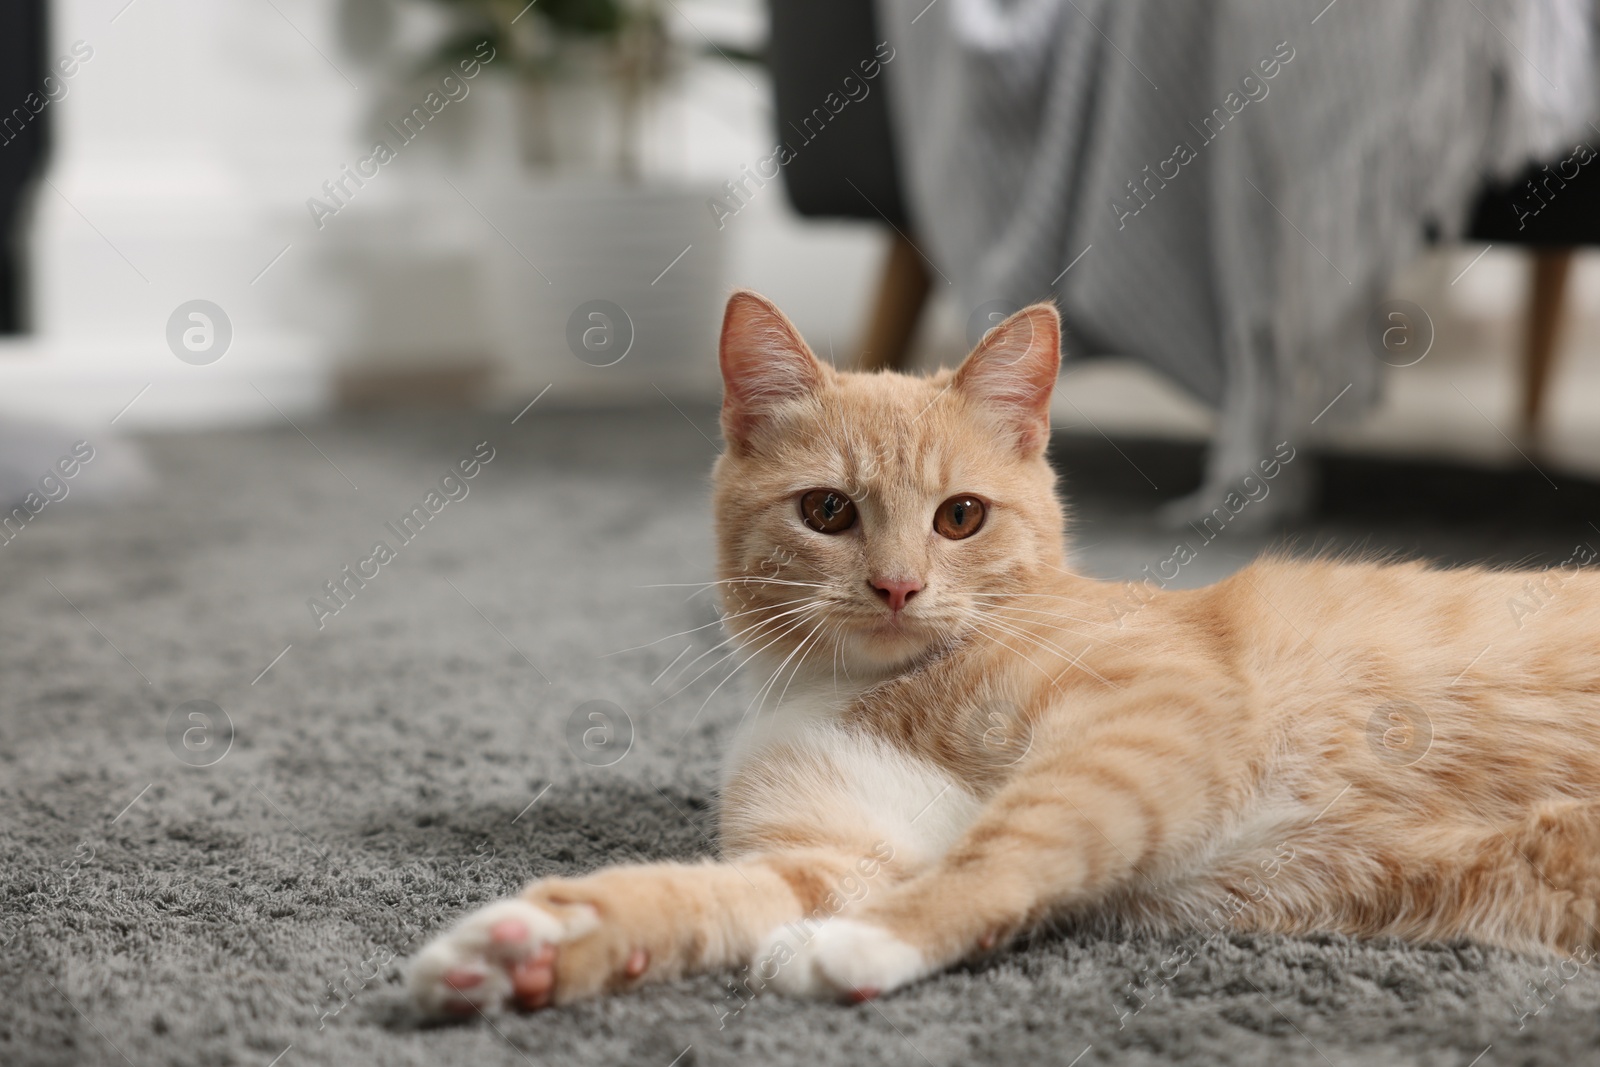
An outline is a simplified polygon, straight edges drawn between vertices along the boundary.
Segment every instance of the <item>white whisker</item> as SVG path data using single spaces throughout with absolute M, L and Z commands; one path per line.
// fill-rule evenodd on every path
M 1046 642 L 1041 638 L 1026 631 L 1007 627 L 1001 622 L 991 619 L 991 624 L 1002 628 L 1006 632 L 1025 640 L 1032 640 L 1035 644 L 1046 643 L 1059 655 L 1069 661 L 1062 673 L 1075 667 L 1080 669 L 1102 683 L 1113 688 L 1121 688 L 1082 662 L 1083 658 L 1095 645 L 1095 641 L 1091 638 L 1083 650 L 1077 653 L 1072 653 L 1052 642 Z M 1077 634 L 1086 637 L 1090 635 Z
M 780 708 L 783 700 L 786 696 L 787 691 L 811 652 L 807 651 L 800 657 L 791 673 L 788 681 L 781 692 L 775 705 L 775 711 Z M 819 635 L 828 624 L 828 620 L 824 618 L 816 625 L 806 639 L 805 643 L 800 647 L 805 648 L 811 645 L 813 639 Z M 759 708 L 756 716 L 759 716 Z
M 1067 667 L 1052 677 L 1052 684 L 1056 686 L 1059 676 L 1074 668 L 1080 669 L 1106 685 L 1115 688 L 1120 688 L 1082 662 L 1083 657 L 1094 645 L 1093 638 L 1081 653 L 1072 654 L 1060 646 L 1019 628 L 1011 626 L 992 615 L 987 615 L 989 624 L 1014 637 L 1034 644 L 1044 650 L 1052 650 L 1062 658 L 1068 660 Z
M 757 695 L 760 699 L 760 706 L 756 708 L 756 719 L 759 719 L 760 712 L 764 707 L 766 698 L 783 670 L 793 658 L 808 646 L 826 620 L 824 619 L 817 622 L 798 646 L 780 663 L 771 676 L 758 691 Z M 740 725 L 742 725 L 751 712 L 748 704 L 745 712 L 741 716 Z M 803 656 L 796 666 L 796 671 L 804 660 Z M 780 695 L 779 702 L 780 707 L 782 698 Z M 756 698 L 752 698 L 753 705 Z
M 980 592 L 969 592 L 965 595 L 989 598 L 1039 598 L 1057 600 L 1063 600 L 1089 607 L 1096 607 L 1095 603 L 1060 594 L 1050 593 L 1002 592 Z
M 682 657 L 688 653 L 693 646 L 693 642 L 691 642 L 665 667 L 662 670 L 650 684 L 654 686 L 675 666 Z
M 1058 623 L 1051 626 L 1051 630 L 1085 638 L 1105 646 L 1136 655 L 1135 650 L 1125 645 L 1110 641 L 1099 635 L 1080 631 Z M 1000 613 L 999 609 L 989 609 L 971 608 L 972 611 L 984 614 L 988 617 L 999 617 L 1021 626 L 1041 625 L 1041 620 L 1036 618 L 1020 618 Z M 1041 614 L 1050 619 L 1065 618 L 1047 613 L 1030 613 Z M 1029 609 L 1013 608 L 1011 610 L 1027 611 Z
M 770 640 L 769 640 L 758 649 L 751 653 L 742 661 L 712 689 L 680 735 L 679 739 L 686 735 L 717 691 L 762 652 L 805 623 L 807 619 L 803 616 Z M 735 654 L 740 650 L 736 649 L 731 655 Z
M 1016 611 L 1025 611 L 1031 614 L 1053 619 L 1060 619 L 1091 626 L 1104 626 L 1112 624 L 1097 620 L 1087 619 L 1063 613 L 1051 612 L 1018 604 L 1010 604 L 1002 603 L 989 603 L 984 606 L 989 609 L 996 610 L 1007 608 Z
M 636 646 L 602 654 L 599 658 L 607 658 L 628 652 L 642 650 L 672 639 L 694 633 L 704 629 L 724 624 L 731 620 L 774 607 L 778 607 L 816 598 L 800 597 L 792 600 L 784 601 L 771 605 L 762 605 L 729 615 L 722 615 L 710 622 Z
M 803 605 L 775 617 L 758 623 L 744 635 L 730 635 L 698 656 L 679 671 L 678 678 L 688 673 L 696 663 L 727 645 L 736 641 L 742 636 L 753 639 L 760 636 L 766 636 L 761 632 L 787 616 L 806 609 L 810 605 Z M 740 649 L 736 646 L 703 670 L 692 679 L 646 710 L 645 715 L 680 695 L 733 656 L 737 655 Z
M 791 608 L 759 623 L 750 633 L 753 637 L 763 627 L 801 611 L 810 605 L 825 603 L 821 597 L 801 598 L 800 607 Z M 679 676 L 685 673 L 703 658 L 730 643 L 738 641 L 742 635 L 738 634 L 732 634 L 685 665 Z M 793 601 L 787 601 L 783 603 L 796 603 Z
M 789 585 L 801 585 L 822 588 L 825 584 L 803 582 L 759 576 L 736 576 L 706 582 L 684 583 L 657 583 L 642 585 L 636 588 L 687 588 L 710 587 L 718 585 L 756 582 Z
M 992 634 L 984 633 L 984 637 L 1008 650 L 1033 666 L 1049 679 L 1053 687 L 1059 687 L 1057 674 L 1052 674 L 1027 655 L 1019 651 Z

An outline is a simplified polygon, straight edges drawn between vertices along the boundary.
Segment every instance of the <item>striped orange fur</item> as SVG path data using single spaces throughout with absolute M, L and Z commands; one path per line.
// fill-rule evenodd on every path
M 765 299 L 744 291 L 731 298 L 722 341 L 726 451 L 714 472 L 719 582 L 726 620 L 760 682 L 731 748 L 722 799 L 720 863 L 623 866 L 578 879 L 535 883 L 521 898 L 530 935 L 502 952 L 472 950 L 472 917 L 425 952 L 411 978 L 422 1006 L 558 1003 L 698 970 L 737 968 L 747 989 L 857 998 L 891 991 L 1058 915 L 1176 934 L 1211 928 L 1432 939 L 1464 937 L 1523 950 L 1590 951 L 1600 942 L 1600 578 L 1585 571 L 1592 548 L 1543 573 L 1267 558 L 1206 589 L 1172 591 L 1091 580 L 1072 570 L 1053 473 L 1044 457 L 1049 396 L 1058 368 L 1059 323 L 1050 306 L 1027 307 L 990 334 L 959 370 L 927 377 L 839 372 L 816 360 L 787 319 Z M 800 498 L 822 488 L 852 505 L 854 524 L 835 533 L 808 526 Z M 936 530 L 935 509 L 963 493 L 984 505 L 977 533 L 953 540 Z M 477 968 L 497 977 L 481 996 L 445 980 Z M 919 586 L 897 611 L 877 585 Z

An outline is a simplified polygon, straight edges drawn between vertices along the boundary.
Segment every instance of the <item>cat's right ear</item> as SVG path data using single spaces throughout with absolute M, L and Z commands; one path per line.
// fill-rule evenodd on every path
M 957 370 L 952 384 L 980 402 L 1014 438 L 1021 453 L 1033 456 L 1043 451 L 1049 440 L 1049 408 L 1060 365 L 1060 317 L 1053 304 L 1040 303 L 1021 309 L 989 332 Z
M 721 336 L 719 356 L 724 386 L 721 422 L 725 438 L 735 446 L 744 447 L 764 417 L 776 407 L 815 391 L 824 381 L 824 371 L 791 322 L 771 301 L 747 289 L 734 292 L 727 304 Z

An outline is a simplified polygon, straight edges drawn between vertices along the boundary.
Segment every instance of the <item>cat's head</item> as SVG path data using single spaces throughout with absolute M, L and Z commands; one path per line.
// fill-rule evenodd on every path
M 1059 317 L 1049 304 L 1027 307 L 990 332 L 958 369 L 920 378 L 896 373 L 844 373 L 816 359 L 789 320 L 765 298 L 748 291 L 735 293 L 727 307 L 719 351 L 725 390 L 721 418 L 727 448 L 714 473 L 721 600 L 728 626 L 745 646 L 826 670 L 843 667 L 870 676 L 896 671 L 986 625 L 986 612 L 999 594 L 1027 591 L 1064 562 L 1064 521 L 1047 458 L 1049 399 L 1059 368 Z

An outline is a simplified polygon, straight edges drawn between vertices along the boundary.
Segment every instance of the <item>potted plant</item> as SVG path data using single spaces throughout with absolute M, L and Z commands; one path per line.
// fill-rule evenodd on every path
M 688 181 L 653 168 L 641 148 L 653 104 L 693 56 L 669 34 L 659 0 L 430 0 L 446 14 L 450 29 L 424 62 L 436 71 L 491 53 L 485 72 L 510 84 L 514 131 L 492 122 L 479 136 L 514 140 L 519 166 L 485 168 L 461 185 L 477 225 L 495 228 L 484 247 L 491 325 L 511 374 L 508 385 L 521 391 L 555 381 L 569 392 L 655 396 L 655 389 L 702 379 L 714 348 L 723 284 L 721 239 L 704 204 L 717 193 L 713 183 Z
M 656 0 L 433 0 L 450 11 L 453 31 L 426 64 L 442 70 L 481 55 L 485 44 L 498 56 L 498 70 L 516 79 L 518 110 L 517 142 L 523 162 L 532 169 L 595 172 L 609 170 L 625 180 L 640 179 L 639 125 L 648 94 L 662 86 L 682 59 L 669 38 Z M 610 158 L 595 149 L 601 133 L 610 133 Z M 611 104 L 615 116 L 606 116 L 604 104 Z

